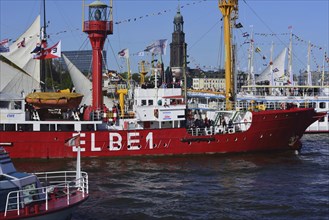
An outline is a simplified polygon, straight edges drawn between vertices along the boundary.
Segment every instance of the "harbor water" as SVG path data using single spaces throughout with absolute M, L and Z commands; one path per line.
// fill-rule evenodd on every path
M 89 173 L 90 198 L 77 209 L 72 216 L 73 220 L 88 219 L 246 219 L 317 219 L 329 219 L 329 134 L 304 135 L 302 140 L 303 148 L 299 155 L 289 152 L 250 153 L 183 156 L 114 158 L 82 158 L 82 169 Z M 75 169 L 75 159 L 53 159 L 51 160 L 13 160 L 17 169 L 30 172 Z

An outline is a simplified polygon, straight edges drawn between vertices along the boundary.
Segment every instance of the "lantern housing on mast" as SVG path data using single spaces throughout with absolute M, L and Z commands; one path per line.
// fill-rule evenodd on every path
M 83 27 L 83 31 L 89 33 L 89 32 L 100 31 L 104 31 L 106 35 L 111 34 L 113 34 L 113 30 L 112 9 L 112 1 L 110 1 L 110 6 L 104 3 L 99 0 L 97 0 L 88 5 L 88 15 L 85 19 Z

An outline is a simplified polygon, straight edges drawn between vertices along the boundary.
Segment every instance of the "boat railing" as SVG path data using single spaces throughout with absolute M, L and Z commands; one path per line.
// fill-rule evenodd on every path
M 35 173 L 35 174 L 39 180 L 42 187 L 30 187 L 26 189 L 19 190 L 8 193 L 6 203 L 4 215 L 6 217 L 8 213 L 16 212 L 16 216 L 21 216 L 29 214 L 32 212 L 36 214 L 44 212 L 51 211 L 51 206 L 50 208 L 49 203 L 52 199 L 56 200 L 61 199 L 65 199 L 66 202 L 61 202 L 60 206 L 65 206 L 70 205 L 71 202 L 74 201 L 74 197 L 81 198 L 85 198 L 89 193 L 88 174 L 85 172 L 81 172 L 81 177 L 77 177 L 77 171 L 58 171 L 56 172 L 51 172 Z M 60 208 L 58 205 L 56 208 Z
M 247 121 L 243 122 L 237 122 L 227 125 L 220 125 L 204 127 L 191 127 L 187 129 L 187 132 L 192 136 L 209 136 L 219 134 L 224 134 L 229 133 L 229 134 L 246 131 L 250 127 L 251 123 L 251 121 Z
M 286 97 L 296 97 L 303 98 L 321 96 L 325 95 L 324 93 L 324 89 L 329 87 L 313 86 L 315 87 L 309 86 L 269 86 L 263 85 L 265 86 L 254 86 L 254 88 L 251 88 L 244 86 L 242 88 L 239 92 L 240 95 L 245 96 L 253 95 L 259 97 L 279 96 Z

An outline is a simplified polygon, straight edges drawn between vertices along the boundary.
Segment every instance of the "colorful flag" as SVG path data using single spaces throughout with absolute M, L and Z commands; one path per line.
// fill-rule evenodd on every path
M 236 23 L 238 24 L 235 24 L 235 28 L 242 28 L 244 26 L 240 23 Z
M 168 39 L 162 39 L 155 41 L 155 42 L 148 46 L 146 48 L 144 51 L 153 53 L 154 54 L 160 54 L 164 55 L 166 54 L 167 40 Z
M 37 43 L 36 47 L 32 50 L 34 51 L 29 52 L 32 54 L 33 53 L 37 53 L 38 54 L 41 50 L 41 44 L 39 43 Z
M 258 46 L 255 50 L 256 54 L 257 53 L 261 52 L 261 50 Z
M 33 59 L 47 59 L 60 58 L 61 56 L 61 41 L 55 44 L 55 45 L 51 47 L 40 51 L 40 53 L 34 55 Z
M 23 38 L 21 42 L 17 43 L 18 48 L 25 47 L 25 38 Z
M 79 146 L 80 144 L 80 134 L 79 134 L 75 136 L 66 140 L 65 141 L 65 146 Z
M 243 37 L 249 37 L 249 34 L 246 32 L 244 32 L 243 35 Z
M 127 59 L 129 58 L 129 49 L 124 49 L 119 52 L 118 53 L 119 57 L 123 57 Z
M 5 39 L 1 41 L 0 42 L 0 53 L 5 52 L 9 52 L 9 39 Z
M 138 56 L 144 56 L 144 51 L 140 51 L 139 53 L 138 51 Z
M 292 30 L 292 25 L 288 26 L 289 31 L 291 28 Z

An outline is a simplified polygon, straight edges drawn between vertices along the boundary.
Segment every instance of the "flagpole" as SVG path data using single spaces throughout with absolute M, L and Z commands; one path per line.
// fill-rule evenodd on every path
M 126 59 L 127 66 L 127 70 L 128 72 L 127 76 L 128 80 L 127 78 L 128 83 L 127 81 L 128 87 L 129 90 L 130 88 L 130 64 L 129 55 Z
M 76 175 L 77 185 L 80 186 L 81 182 L 81 152 L 80 143 L 77 147 L 77 155 L 76 170 Z
M 272 43 L 270 53 L 271 54 L 270 57 L 270 64 L 271 80 L 270 85 L 274 86 L 274 79 L 273 64 L 273 60 L 274 44 L 272 40 Z
M 162 52 L 160 54 L 160 61 L 161 67 L 161 71 L 160 74 L 164 77 L 160 77 L 162 78 L 162 83 L 166 83 L 166 79 L 165 75 L 164 70 L 162 67 L 163 67 Z
M 253 67 L 254 69 L 253 65 L 254 49 L 254 45 L 253 30 L 253 26 L 251 26 L 251 35 L 249 51 L 248 58 L 248 68 L 249 66 L 248 70 L 249 70 L 248 78 L 247 82 L 249 86 L 254 85 L 253 81 L 252 81 L 254 77 L 253 74 Z M 251 87 L 247 89 L 250 91 L 251 89 Z
M 311 70 L 310 69 L 310 59 L 311 45 L 310 40 L 308 44 L 308 48 L 307 63 L 307 80 L 308 86 L 312 86 Z
M 41 90 L 44 92 L 46 92 L 46 65 L 45 60 L 40 59 L 41 70 L 40 77 Z M 46 25 L 46 5 L 45 0 L 43 0 L 43 22 L 42 33 L 40 34 L 41 42 L 46 41 L 47 43 Z M 41 47 L 41 53 L 43 49 L 46 49 Z
M 289 79 L 292 85 L 294 85 L 293 75 L 292 68 L 292 26 L 289 26 L 290 32 L 290 37 L 289 52 L 288 68 L 289 75 Z

